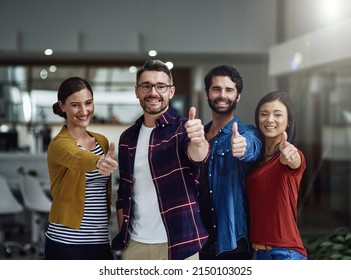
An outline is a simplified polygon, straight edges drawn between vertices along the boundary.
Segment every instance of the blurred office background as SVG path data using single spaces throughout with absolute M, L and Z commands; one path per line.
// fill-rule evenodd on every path
M 179 113 L 187 115 L 189 106 L 195 106 L 199 117 L 206 123 L 210 120 L 210 113 L 205 96 L 203 78 L 209 69 L 219 64 L 231 64 L 238 69 L 244 79 L 244 88 L 237 112 L 242 121 L 254 124 L 254 110 L 259 99 L 270 91 L 279 89 L 290 93 L 295 105 L 298 120 L 297 145 L 306 155 L 307 167 L 301 186 L 298 219 L 301 233 L 306 242 L 313 237 L 333 232 L 338 227 L 350 227 L 351 221 L 351 2 L 347 0 L 178 0 L 112 0 L 10 1 L 0 0 L 0 174 L 5 177 L 12 191 L 21 201 L 19 172 L 30 173 L 36 177 L 46 193 L 49 189 L 46 161 L 46 148 L 49 141 L 58 132 L 64 121 L 52 113 L 51 105 L 55 102 L 58 87 L 63 80 L 70 76 L 80 76 L 88 80 L 93 88 L 96 107 L 95 118 L 89 129 L 104 133 L 110 141 L 117 142 L 121 132 L 142 113 L 134 94 L 135 70 L 150 58 L 156 58 L 168 63 L 172 69 L 176 91 L 172 104 Z M 29 234 L 34 225 L 30 224 L 24 231 Z M 114 185 L 118 188 L 118 178 L 115 174 Z

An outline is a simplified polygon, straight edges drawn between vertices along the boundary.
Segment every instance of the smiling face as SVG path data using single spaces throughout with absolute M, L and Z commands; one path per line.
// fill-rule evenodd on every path
M 237 90 L 235 83 L 227 76 L 213 76 L 212 80 L 211 85 L 208 91 L 208 103 L 211 109 L 216 113 L 226 115 L 231 114 L 235 111 L 236 106 L 240 99 L 240 95 Z
M 141 106 L 146 114 L 150 115 L 159 116 L 161 115 L 168 109 L 170 100 L 173 96 L 175 92 L 174 86 L 167 87 L 167 89 L 164 93 L 160 93 L 156 91 L 155 87 L 152 87 L 149 92 L 144 92 L 139 86 L 136 86 L 135 91 L 137 97 Z M 141 85 L 146 83 L 149 84 L 154 85 L 158 84 L 171 85 L 171 82 L 167 74 L 161 71 L 151 71 L 145 70 L 141 75 L 138 81 L 138 85 Z
M 74 93 L 68 97 L 64 103 L 60 102 L 60 106 L 62 111 L 66 113 L 67 117 L 67 126 L 73 128 L 79 127 L 86 128 L 89 124 L 94 114 L 94 104 L 92 94 L 88 89 L 84 88 L 84 89 Z
M 288 114 L 286 106 L 279 100 L 275 100 L 270 102 L 264 103 L 259 109 L 258 117 L 259 127 L 260 130 L 266 138 L 271 138 L 271 140 L 277 139 L 277 141 L 280 141 L 282 133 L 287 129 L 288 123 Z

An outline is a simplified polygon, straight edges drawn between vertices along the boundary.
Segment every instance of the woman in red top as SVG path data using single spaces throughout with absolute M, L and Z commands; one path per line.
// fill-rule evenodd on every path
M 247 179 L 247 190 L 249 203 L 250 223 L 250 240 L 255 251 L 255 258 L 261 260 L 280 260 L 307 259 L 307 253 L 302 241 L 297 224 L 297 204 L 299 187 L 306 164 L 303 153 L 293 145 L 295 135 L 296 125 L 292 107 L 292 103 L 288 94 L 280 91 L 274 91 L 264 96 L 257 105 L 255 113 L 255 122 L 264 138 L 264 149 L 255 169 L 249 175 Z

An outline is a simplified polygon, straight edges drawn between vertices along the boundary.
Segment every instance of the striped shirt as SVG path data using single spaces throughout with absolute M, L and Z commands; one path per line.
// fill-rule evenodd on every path
M 207 233 L 202 223 L 199 211 L 197 198 L 199 170 L 200 164 L 192 161 L 187 154 L 187 149 L 189 141 L 184 125 L 187 119 L 179 116 L 171 108 L 156 121 L 156 125 L 151 134 L 148 149 L 148 164 L 145 168 L 150 168 L 151 175 L 158 198 L 160 213 L 167 232 L 168 242 L 168 251 L 169 259 L 184 259 L 197 253 L 207 240 Z M 120 137 L 118 157 L 120 176 L 120 183 L 118 192 L 117 209 L 123 208 L 123 217 L 124 221 L 120 232 L 112 243 L 112 250 L 120 250 L 126 248 L 128 237 L 128 230 L 133 212 L 132 194 L 133 190 L 134 164 L 139 133 L 143 120 L 143 115 L 134 125 L 126 130 Z
M 90 172 L 86 172 L 86 187 L 85 196 L 84 213 L 80 229 L 76 230 L 59 224 L 49 223 L 48 229 L 46 234 L 51 240 L 68 244 L 104 244 L 109 242 L 108 223 L 109 222 L 106 201 L 106 192 L 107 190 L 106 185 L 109 179 L 109 176 L 104 176 L 99 173 L 97 169 Z M 102 155 L 104 154 L 98 142 L 96 142 L 96 147 L 90 151 L 98 155 Z

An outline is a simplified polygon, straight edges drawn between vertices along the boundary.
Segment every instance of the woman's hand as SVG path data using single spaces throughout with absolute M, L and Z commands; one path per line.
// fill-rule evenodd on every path
M 98 169 L 100 174 L 107 176 L 112 174 L 112 172 L 116 170 L 118 166 L 118 164 L 116 160 L 114 159 L 115 155 L 115 145 L 112 141 L 112 143 L 110 143 L 110 147 L 108 153 L 104 156 L 100 157 L 96 164 L 97 169 Z

